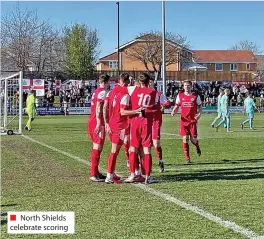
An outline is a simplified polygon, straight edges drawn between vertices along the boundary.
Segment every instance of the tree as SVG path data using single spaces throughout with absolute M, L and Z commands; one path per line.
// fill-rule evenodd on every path
M 140 33 L 136 39 L 139 40 L 137 44 L 132 45 L 126 52 L 128 58 L 133 61 L 138 61 L 142 63 L 148 71 L 154 71 L 160 75 L 162 63 L 162 33 L 158 31 L 153 31 L 147 32 Z M 174 34 L 170 32 L 166 32 L 166 66 L 179 63 L 190 62 L 192 57 L 187 53 L 189 51 L 190 45 L 186 38 L 178 34 Z
M 259 55 L 264 51 L 262 51 L 260 46 L 255 43 L 252 42 L 247 40 L 242 40 L 240 41 L 231 47 L 230 49 L 235 50 L 247 50 L 252 51 L 254 55 Z
M 99 39 L 97 30 L 93 30 L 84 24 L 75 24 L 70 27 L 65 27 L 64 32 L 64 40 L 66 53 L 64 65 L 65 70 L 69 75 L 78 79 L 84 78 L 88 77 L 93 70 L 95 66 L 96 60 L 98 56 L 98 52 L 97 49 L 99 45 Z
M 2 17 L 1 26 L 1 65 L 2 69 L 14 67 L 13 69 L 26 71 L 31 64 L 37 71 L 41 71 L 45 70 L 47 65 L 50 64 L 49 59 L 58 60 L 52 56 L 54 56 L 54 47 L 54 43 L 58 35 L 58 33 L 48 21 L 39 19 L 36 11 L 27 10 L 23 11 L 19 8 L 19 2 L 14 8 L 14 10 Z

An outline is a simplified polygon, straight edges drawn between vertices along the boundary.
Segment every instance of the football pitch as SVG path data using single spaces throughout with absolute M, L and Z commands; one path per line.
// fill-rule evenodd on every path
M 178 126 L 179 116 L 163 115 L 162 139 L 163 157 L 165 164 L 165 173 L 159 173 L 157 160 L 153 149 L 153 170 L 152 175 L 158 182 L 149 185 L 139 184 L 117 184 L 95 183 L 90 182 L 88 173 L 91 144 L 87 135 L 87 116 L 48 116 L 38 117 L 32 122 L 33 131 L 25 132 L 24 136 L 5 136 L 1 138 L 1 149 L 2 153 L 1 166 L 2 187 L 1 208 L 1 238 L 37 238 L 102 239 L 106 238 L 115 239 L 119 238 L 174 239 L 202 239 L 206 238 L 215 239 L 264 238 L 264 114 L 256 113 L 254 124 L 255 130 L 250 130 L 247 125 L 242 131 L 239 123 L 246 117 L 241 114 L 233 114 L 231 120 L 231 129 L 235 132 L 227 134 L 223 127 L 217 132 L 209 126 L 216 114 L 203 114 L 199 122 L 199 135 L 202 154 L 199 158 L 192 144 L 190 150 L 193 165 L 185 165 L 181 139 L 178 135 Z M 10 211 L 75 211 L 75 235 L 34 235 L 26 234 L 15 235 L 7 234 L 7 214 Z M 128 173 L 124 154 L 122 149 L 117 162 L 117 173 L 125 177 Z M 101 171 L 105 173 L 107 157 L 110 151 L 110 145 L 107 138 L 101 158 Z

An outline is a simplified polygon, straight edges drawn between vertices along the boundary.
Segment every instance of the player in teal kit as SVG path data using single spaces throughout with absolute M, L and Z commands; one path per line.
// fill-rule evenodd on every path
M 214 124 L 218 121 L 217 120 L 222 118 L 221 105 L 221 99 L 224 94 L 224 90 L 220 88 L 219 90 L 219 94 L 217 100 L 217 111 L 218 115 L 217 116 L 211 124 L 211 127 L 214 128 Z
M 247 115 L 248 118 L 241 123 L 241 128 L 243 129 L 245 123 L 249 122 L 249 125 L 250 129 L 253 129 L 253 125 L 254 111 L 256 109 L 260 112 L 258 108 L 256 106 L 254 101 L 252 97 L 252 93 L 249 92 L 247 95 L 247 97 L 244 101 L 244 114 Z
M 222 119 L 216 127 L 216 131 L 218 131 L 219 126 L 223 124 L 224 123 L 226 123 L 226 126 L 227 132 L 233 132 L 231 131 L 230 130 L 230 115 L 229 106 L 228 97 L 230 93 L 230 91 L 229 89 L 225 89 L 224 91 L 224 95 L 221 98 L 221 107 Z

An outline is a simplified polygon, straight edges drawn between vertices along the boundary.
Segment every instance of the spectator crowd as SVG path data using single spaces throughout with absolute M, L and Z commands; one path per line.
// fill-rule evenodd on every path
M 229 88 L 231 93 L 229 98 L 231 106 L 243 106 L 243 103 L 246 96 L 246 92 L 250 91 L 253 93 L 253 97 L 256 101 L 256 97 L 259 97 L 259 102 L 256 102 L 256 104 L 264 107 L 264 84 L 255 83 L 251 83 L 242 84 L 229 82 L 213 81 L 209 82 L 202 81 L 204 82 L 197 82 L 193 84 L 193 91 L 199 94 L 203 103 L 203 106 L 217 106 L 217 97 L 219 94 L 219 88 Z M 166 91 L 166 95 L 169 100 L 174 104 L 177 96 L 179 92 L 183 91 L 181 82 L 177 81 L 171 81 L 167 83 Z M 157 90 L 158 86 L 156 83 L 155 87 Z
M 229 88 L 231 93 L 229 98 L 230 102 L 230 106 L 243 106 L 244 99 L 247 91 L 253 92 L 253 97 L 255 100 L 256 104 L 264 109 L 264 83 L 244 83 L 246 84 L 227 82 L 217 81 L 211 82 L 202 81 L 193 83 L 193 90 L 200 95 L 204 107 L 205 106 L 217 106 L 217 97 L 219 93 L 219 88 Z M 73 84 L 71 81 L 67 84 L 62 84 L 59 92 L 55 92 L 53 85 L 51 83 L 45 91 L 45 95 L 41 97 L 37 97 L 36 102 L 36 107 L 59 107 L 65 110 L 69 107 L 89 107 L 93 91 L 97 88 L 93 86 L 91 81 L 84 81 L 84 80 L 77 84 Z M 166 95 L 173 105 L 179 92 L 183 91 L 183 87 L 181 81 L 168 81 L 166 88 Z M 13 97 L 9 99 L 8 104 L 10 106 L 18 105 L 19 94 L 18 90 Z M 23 97 L 24 107 L 26 106 L 27 92 L 23 91 Z M 155 90 L 160 90 L 157 81 L 155 85 Z M 58 100 L 54 100 L 56 95 L 58 96 Z M 3 100 L 3 91 L 0 96 Z M 258 96 L 258 100 L 256 99 Z

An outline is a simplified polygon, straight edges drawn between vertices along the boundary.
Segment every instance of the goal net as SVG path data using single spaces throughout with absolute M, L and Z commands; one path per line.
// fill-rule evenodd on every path
M 23 93 L 22 78 L 23 72 L 19 72 L 8 76 L 1 75 L 0 79 L 1 83 L 0 87 L 1 95 L 0 105 L 1 115 L 1 135 L 5 135 L 22 134 L 22 127 L 23 105 Z

